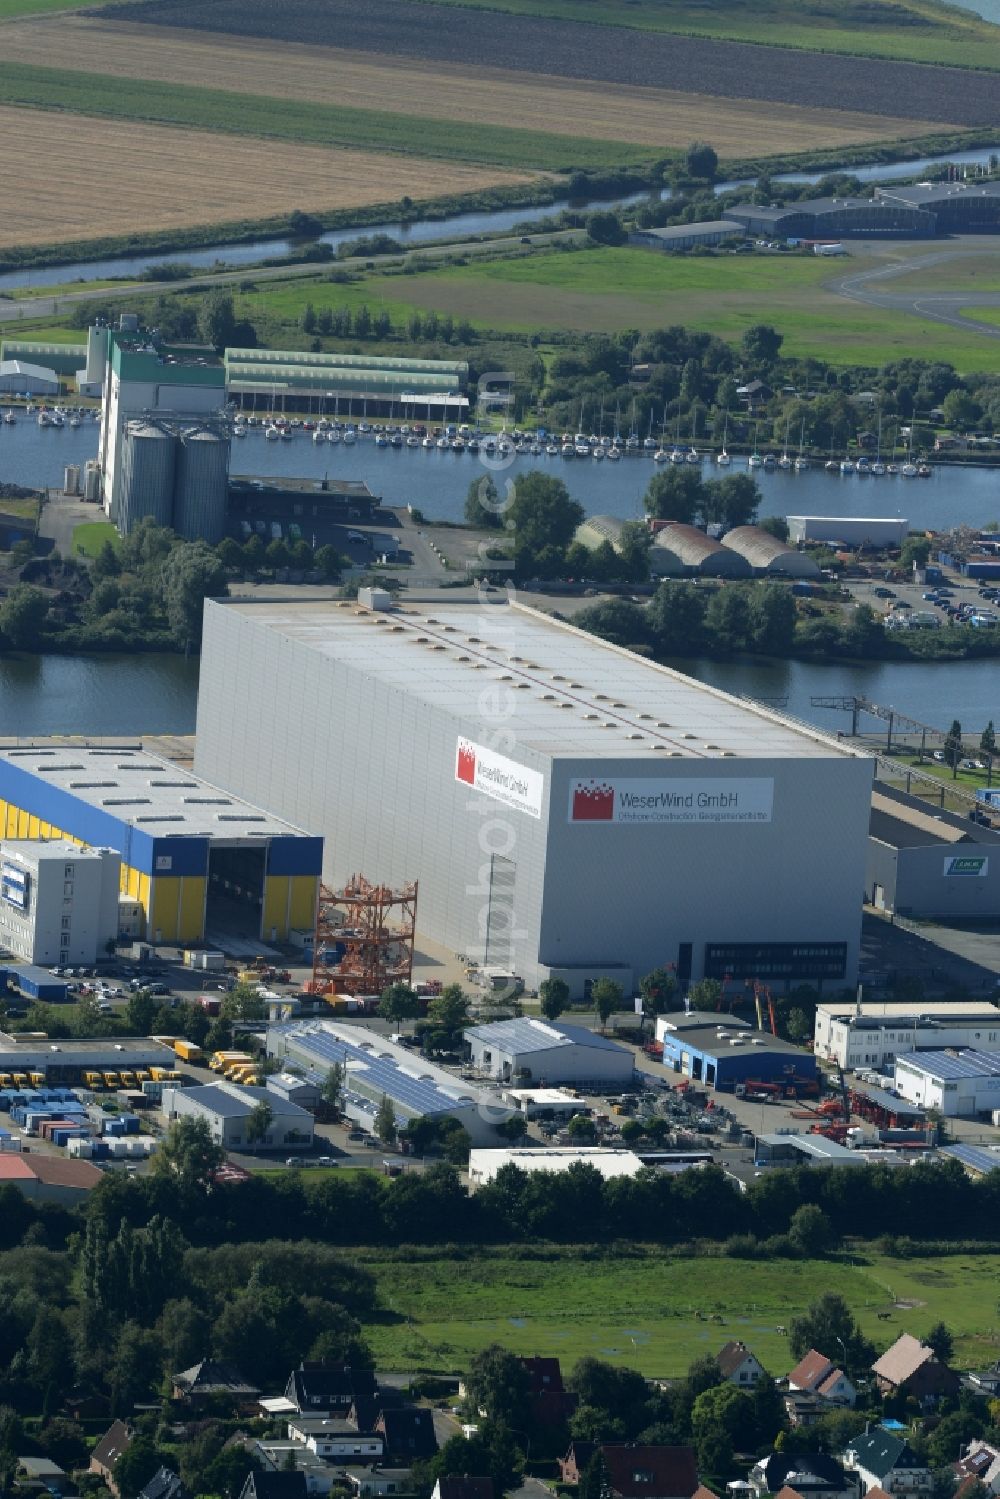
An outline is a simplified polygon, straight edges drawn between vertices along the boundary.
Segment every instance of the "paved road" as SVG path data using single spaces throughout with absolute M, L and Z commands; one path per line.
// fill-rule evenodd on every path
M 966 331 L 976 332 L 992 339 L 1000 339 L 1000 326 L 962 315 L 961 308 L 1000 308 L 1000 293 L 970 290 L 958 292 L 935 291 L 895 292 L 882 288 L 895 277 L 914 272 L 928 271 L 937 280 L 941 267 L 962 259 L 982 256 L 985 246 L 942 249 L 928 254 L 918 254 L 861 272 L 848 272 L 826 283 L 825 289 L 848 300 L 885 310 L 900 311 Z
M 103 302 L 192 289 L 203 289 L 251 280 L 257 282 L 310 278 L 324 279 L 332 268 L 361 271 L 372 263 L 368 257 L 352 257 L 347 259 L 289 266 L 246 266 L 194 276 L 180 281 L 125 281 L 98 288 L 82 285 L 81 289 L 54 295 L 14 300 L 0 297 L 0 324 L 53 316 L 70 311 L 80 303 Z M 484 241 L 461 241 L 422 245 L 401 255 L 382 256 L 374 263 L 380 270 L 415 260 L 441 259 L 457 253 L 467 256 L 482 256 L 518 248 L 522 242 L 519 235 Z M 532 245 L 548 245 L 578 241 L 587 237 L 584 230 L 570 229 L 530 235 Z M 75 275 L 73 265 L 66 265 L 67 282 Z M 526 221 L 531 219 L 532 209 L 526 206 L 524 213 Z M 358 228 L 358 236 L 363 236 L 366 230 Z

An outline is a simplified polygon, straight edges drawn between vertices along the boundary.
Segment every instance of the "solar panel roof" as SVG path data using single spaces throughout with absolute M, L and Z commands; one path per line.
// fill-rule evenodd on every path
M 965 1144 L 955 1144 L 942 1147 L 942 1153 L 958 1160 L 961 1164 L 983 1174 L 1000 1168 L 1000 1151 L 984 1147 Z
M 362 1084 L 371 1093 L 383 1094 L 411 1114 L 418 1115 L 452 1112 L 457 1108 L 476 1106 L 484 1096 L 483 1092 L 410 1055 L 397 1059 L 390 1045 L 373 1032 L 357 1030 L 352 1034 L 344 1027 L 335 1027 L 326 1021 L 273 1027 L 271 1032 L 280 1034 L 314 1065 L 326 1070 L 335 1065 L 342 1065 L 346 1071 L 345 1088 Z
M 897 1064 L 904 1063 L 915 1069 L 923 1071 L 936 1078 L 949 1079 L 972 1078 L 986 1076 L 1000 1076 L 1000 1054 L 984 1052 L 972 1048 L 958 1051 L 930 1049 L 897 1057 Z
M 581 1026 L 548 1023 L 527 1017 L 507 1020 L 468 1029 L 465 1034 L 468 1039 L 474 1039 L 515 1054 L 565 1048 L 574 1045 L 601 1050 L 622 1051 L 613 1041 Z

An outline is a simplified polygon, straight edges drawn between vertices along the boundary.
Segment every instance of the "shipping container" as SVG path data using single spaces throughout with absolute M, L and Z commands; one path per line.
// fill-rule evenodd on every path
M 204 1054 L 200 1047 L 189 1041 L 179 1038 L 173 1041 L 173 1048 L 177 1056 L 190 1064 L 200 1063 L 204 1062 Z

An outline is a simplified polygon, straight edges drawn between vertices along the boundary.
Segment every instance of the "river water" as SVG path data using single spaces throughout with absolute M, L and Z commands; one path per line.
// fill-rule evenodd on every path
M 288 238 L 272 238 L 237 244 L 222 243 L 204 248 L 165 253 L 113 257 L 68 265 L 0 272 L 0 296 L 22 288 L 41 288 L 79 281 L 122 279 L 139 276 L 153 266 L 183 264 L 200 270 L 247 267 L 290 254 L 295 247 Z M 320 238 L 334 248 L 363 236 L 386 234 L 407 248 L 489 233 L 503 233 L 525 223 L 552 220 L 570 208 L 581 211 L 592 205 L 561 199 L 549 205 L 463 213 L 434 220 L 388 223 L 330 231 Z M 966 165 L 987 163 L 991 149 L 976 149 L 891 164 L 844 167 L 862 181 L 872 182 L 914 177 L 946 161 Z M 779 172 L 772 181 L 795 183 L 817 182 L 824 172 Z M 718 182 L 716 193 L 752 187 L 753 179 Z M 599 206 L 628 206 L 645 200 L 649 194 L 637 193 Z M 983 0 L 984 4 L 1000 9 L 1000 0 Z M 659 195 L 663 200 L 671 198 L 669 188 Z
M 354 446 L 313 444 L 308 433 L 296 435 L 291 442 L 267 443 L 258 427 L 244 439 L 233 441 L 231 466 L 233 474 L 363 480 L 388 506 L 417 506 L 431 519 L 460 521 L 470 481 L 484 474 L 483 457 L 434 449 L 378 448 L 363 439 Z M 1000 517 L 1000 469 L 940 467 L 926 480 L 829 475 L 820 466 L 803 473 L 755 470 L 763 496 L 761 515 L 810 514 L 907 518 L 912 526 L 945 529 L 960 522 L 981 526 Z M 536 468 L 558 475 L 589 514 L 605 513 L 625 518 L 641 517 L 642 495 L 656 467 L 648 457 L 630 457 L 616 464 L 585 459 L 522 455 L 503 468 L 490 467 L 498 485 Z M 14 426 L 0 424 L 0 481 L 33 487 L 62 486 L 64 466 L 97 456 L 97 424 L 88 419 L 80 429 L 40 427 L 22 413 Z M 746 472 L 745 463 L 735 459 L 730 472 Z

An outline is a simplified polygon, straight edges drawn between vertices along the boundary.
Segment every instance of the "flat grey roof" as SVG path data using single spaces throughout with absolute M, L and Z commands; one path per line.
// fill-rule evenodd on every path
M 518 743 L 549 757 L 656 760 L 671 758 L 711 762 L 728 758 L 745 759 L 857 757 L 859 753 L 820 731 L 792 722 L 766 707 L 745 702 L 518 603 L 481 608 L 470 602 L 437 601 L 378 613 L 348 601 L 235 600 L 206 602 L 206 611 L 223 608 L 366 676 L 369 681 L 411 696 L 464 722 L 485 689 L 497 682 L 517 691 Z
M 552 1023 L 529 1017 L 524 1017 L 465 1029 L 465 1036 L 494 1046 L 503 1051 L 516 1054 L 565 1049 L 572 1046 L 625 1054 L 624 1048 L 583 1026 Z
M 155 836 L 196 836 L 208 838 L 236 838 L 303 835 L 301 830 L 214 786 L 175 763 L 130 744 L 117 747 L 104 742 L 99 745 L 63 745 L 58 747 L 0 748 L 0 759 L 67 793 L 122 822 Z
M 955 1002 L 922 1000 L 918 1003 L 862 1001 L 860 1018 L 866 1020 L 892 1022 L 911 1020 L 969 1021 L 984 1020 L 1000 1022 L 1000 1008 L 988 1001 L 965 1001 Z M 855 1001 L 822 1001 L 816 1008 L 836 1019 L 853 1019 L 857 1008 Z
M 223 1082 L 172 1090 L 183 1094 L 184 1098 L 200 1105 L 222 1118 L 243 1118 L 250 1114 L 258 1103 L 263 1102 L 273 1106 L 276 1095 L 270 1090 L 260 1087 L 245 1087 Z M 284 1103 L 280 1111 L 281 1116 L 313 1118 L 308 1112 L 293 1103 Z
M 769 1133 L 757 1136 L 757 1143 L 767 1145 L 772 1148 L 790 1146 L 803 1155 L 837 1161 L 839 1163 L 862 1165 L 866 1163 L 859 1154 L 835 1141 L 821 1135 Z
M 664 1033 L 662 1041 L 686 1048 L 690 1048 L 720 1058 L 732 1055 L 764 1054 L 777 1052 L 806 1060 L 807 1055 L 801 1048 L 782 1038 L 746 1027 L 737 1030 L 738 1045 L 733 1046 L 727 1038 L 719 1038 L 718 1029 L 733 1031 L 737 1027 L 720 1013 L 718 1024 L 670 1033 Z
M 694 234 L 707 233 L 730 233 L 741 236 L 745 233 L 743 225 L 730 219 L 709 220 L 656 228 L 645 228 L 635 231 L 637 237 L 647 237 L 666 242 L 687 238 Z
M 986 1174 L 994 1170 L 1000 1169 L 1000 1149 L 989 1147 L 980 1147 L 963 1144 L 956 1144 L 942 1147 L 942 1153 L 958 1160 L 965 1166 L 981 1174 Z

